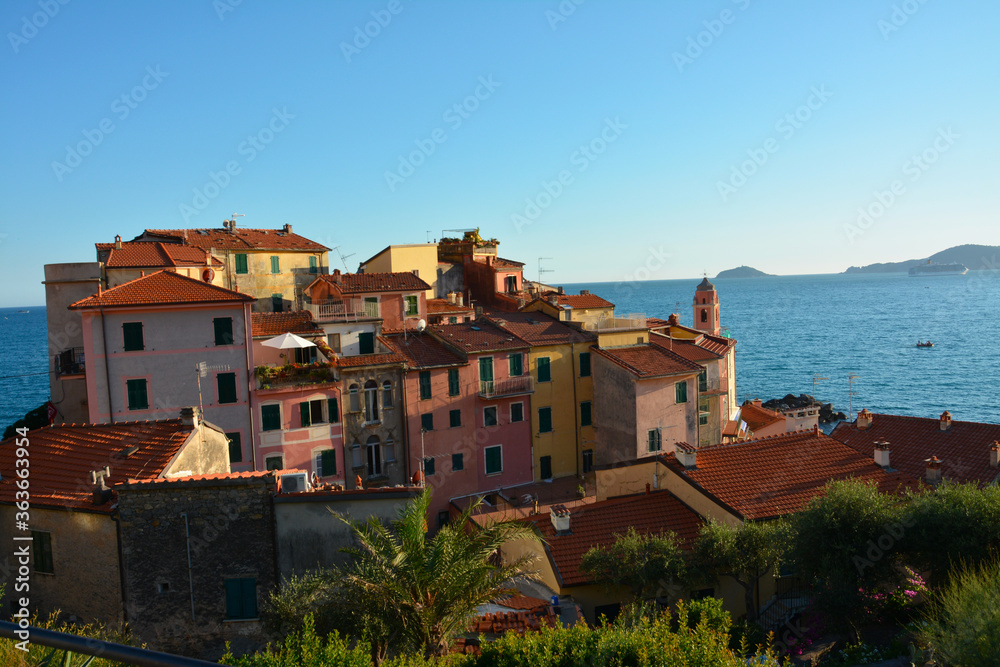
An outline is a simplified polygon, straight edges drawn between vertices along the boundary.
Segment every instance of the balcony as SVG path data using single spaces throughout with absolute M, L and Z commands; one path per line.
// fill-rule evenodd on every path
M 484 399 L 491 400 L 511 396 L 534 393 L 534 377 L 526 375 L 524 376 L 512 377 L 500 380 L 492 381 L 480 381 L 479 396 Z
M 333 364 L 325 362 L 315 362 L 306 364 L 291 364 L 283 366 L 259 366 L 254 369 L 258 389 L 265 389 L 336 382 L 337 378 Z
M 85 372 L 85 361 L 84 352 L 82 347 L 67 349 L 54 356 L 55 364 L 55 373 L 57 377 L 76 375 L 83 375 Z
M 312 315 L 314 320 L 318 322 L 353 322 L 371 319 L 380 319 L 380 303 L 367 302 L 361 299 L 345 299 L 341 301 L 332 301 L 316 304 L 306 304 L 306 308 Z
M 601 318 L 597 320 L 585 321 L 583 328 L 588 331 L 601 332 L 608 332 L 618 330 L 642 329 L 646 328 L 647 323 L 645 314 L 638 313 L 634 314 L 630 314 L 625 317 L 617 317 Z

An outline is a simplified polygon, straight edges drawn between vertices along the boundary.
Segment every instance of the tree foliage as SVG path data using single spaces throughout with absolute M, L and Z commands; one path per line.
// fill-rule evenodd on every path
M 594 547 L 582 556 L 581 569 L 596 581 L 612 586 L 624 586 L 629 588 L 634 598 L 638 599 L 661 596 L 663 592 L 676 586 L 686 575 L 686 558 L 673 532 L 658 534 L 639 534 L 632 527 L 623 535 L 617 535 L 614 543 L 606 547 Z
M 919 637 L 934 653 L 935 664 L 960 665 L 995 665 L 1000 655 L 1000 633 L 996 632 L 1000 624 L 1000 563 L 993 562 L 977 567 L 961 567 L 957 569 L 944 589 L 935 597 Z

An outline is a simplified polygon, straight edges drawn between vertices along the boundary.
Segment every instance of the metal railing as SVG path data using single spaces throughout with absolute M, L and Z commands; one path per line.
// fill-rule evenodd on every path
M 313 304 L 307 304 L 306 309 L 311 312 L 316 321 L 355 321 L 365 319 L 377 319 L 381 317 L 379 304 L 355 299 L 346 299 L 342 301 Z
M 493 381 L 480 381 L 479 395 L 483 398 L 489 399 L 520 394 L 532 393 L 534 390 L 534 377 L 526 375 L 524 376 L 519 376 Z
M 70 665 L 74 654 L 94 656 L 83 664 L 89 664 L 95 657 L 144 667 L 206 667 L 210 665 L 218 667 L 218 663 L 212 663 L 197 659 L 119 644 L 82 636 L 34 627 L 21 628 L 15 623 L 0 621 L 0 637 L 19 642 L 27 632 L 29 644 L 45 646 L 53 649 L 41 664 L 57 664 Z M 59 651 L 65 652 L 62 660 L 56 663 L 55 658 Z
M 84 349 L 81 347 L 66 349 L 55 356 L 55 370 L 56 376 L 82 374 L 85 372 L 85 362 Z

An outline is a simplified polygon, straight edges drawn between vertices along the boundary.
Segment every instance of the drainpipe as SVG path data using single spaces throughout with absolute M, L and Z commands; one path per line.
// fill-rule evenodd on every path
M 256 433 L 254 429 L 254 406 L 253 402 L 256 390 L 256 383 L 254 369 L 252 365 L 252 336 L 250 306 L 244 303 L 243 310 L 243 314 L 245 334 L 245 354 L 247 362 L 246 364 L 248 371 L 247 385 L 249 390 L 248 394 L 249 440 L 251 447 L 252 470 L 257 470 L 257 454 Z
M 184 516 L 185 526 L 186 545 L 189 577 L 189 585 L 191 608 L 192 621 L 196 621 L 194 596 L 193 589 L 193 572 L 191 554 L 190 537 L 188 517 L 187 511 L 179 515 Z
M 114 413 L 110 391 L 109 359 L 108 355 L 107 336 L 105 316 L 103 310 L 103 305 L 98 304 L 102 322 L 102 341 L 104 357 L 105 382 L 106 386 L 106 395 L 108 403 L 109 417 L 111 423 L 115 423 Z
M 576 476 L 579 478 L 581 474 L 581 465 L 580 461 L 581 457 L 580 443 L 582 435 L 580 422 L 579 405 L 577 390 L 577 356 L 575 344 L 571 344 L 571 361 L 573 369 L 573 391 L 576 439 Z

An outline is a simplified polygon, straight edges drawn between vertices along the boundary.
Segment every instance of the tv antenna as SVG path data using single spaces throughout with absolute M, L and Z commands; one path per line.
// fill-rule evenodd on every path
M 817 373 L 814 372 L 812 382 L 813 387 L 813 391 L 812 398 L 814 403 L 818 402 L 817 401 L 816 396 L 816 388 L 817 382 L 829 380 L 830 378 L 821 376 Z
M 340 250 L 340 246 L 333 247 L 337 252 L 344 266 L 346 272 L 350 272 L 350 271 L 346 262 L 346 259 L 351 257 L 355 255 L 355 253 L 347 254 L 349 255 L 344 255 Z
M 542 278 L 544 273 L 550 273 L 555 270 L 545 269 L 542 266 L 542 262 L 546 260 L 551 260 L 554 258 L 548 257 L 538 257 L 538 280 L 539 284 L 544 284 Z
M 854 420 L 853 413 L 853 397 L 858 393 L 854 391 L 853 386 L 854 380 L 858 379 L 861 376 L 857 374 L 848 374 L 849 388 L 849 420 L 852 421 Z

